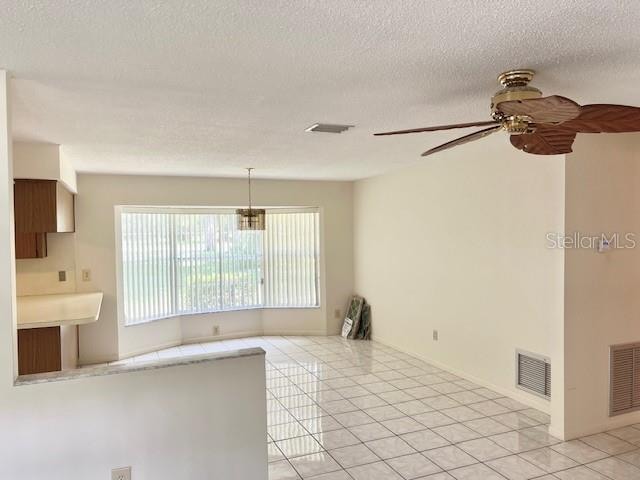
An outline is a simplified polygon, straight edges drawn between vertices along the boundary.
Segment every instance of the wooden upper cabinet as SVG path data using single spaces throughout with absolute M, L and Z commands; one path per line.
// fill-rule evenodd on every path
M 16 259 L 43 258 L 47 256 L 47 233 L 25 233 L 15 232 L 15 253 Z
M 62 233 L 75 231 L 74 210 L 74 195 L 70 192 L 60 183 L 54 180 L 15 179 L 14 184 L 14 197 L 15 225 L 16 233 Z

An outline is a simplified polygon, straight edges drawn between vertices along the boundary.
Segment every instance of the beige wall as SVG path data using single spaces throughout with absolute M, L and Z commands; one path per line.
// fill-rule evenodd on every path
M 355 289 L 371 303 L 374 339 L 451 368 L 468 377 L 548 411 L 549 403 L 515 388 L 515 349 L 519 348 L 552 357 L 554 373 L 555 402 L 562 402 L 562 369 L 563 251 L 546 249 L 546 232 L 563 231 L 564 161 L 563 157 L 536 157 L 516 151 L 502 134 L 425 159 L 411 168 L 356 183 L 354 193 Z M 439 341 L 432 341 L 433 329 L 439 330 Z
M 567 249 L 565 257 L 565 328 L 566 396 L 565 431 L 569 438 L 640 421 L 640 412 L 608 418 L 609 345 L 640 341 L 640 243 L 633 249 L 622 249 L 600 254 L 593 249 Z M 566 233 L 579 232 L 584 235 L 599 235 L 603 233 L 634 233 L 636 242 L 640 241 L 640 134 L 618 134 L 614 135 L 581 135 L 574 145 L 574 153 L 567 156 L 566 167 Z
M 47 245 L 48 253 L 47 257 L 40 259 L 24 259 L 16 260 L 17 280 L 16 287 L 18 296 L 69 293 L 76 292 L 75 263 L 75 233 L 55 233 L 47 235 Z M 58 275 L 59 271 L 66 271 L 66 281 L 61 282 Z
M 253 199 L 264 206 L 316 206 L 321 208 L 322 233 L 323 237 L 321 309 L 259 310 L 179 317 L 131 327 L 120 326 L 117 321 L 114 216 L 114 206 L 119 205 L 180 205 L 237 206 L 246 203 L 246 180 L 175 177 L 88 175 L 82 174 L 78 177 L 76 252 L 75 264 L 77 270 L 76 283 L 78 290 L 102 290 L 105 294 L 101 318 L 96 324 L 80 327 L 81 360 L 85 363 L 99 362 L 139 353 L 160 347 L 212 336 L 214 325 L 219 325 L 223 337 L 262 334 L 336 334 L 341 326 L 341 319 L 334 316 L 335 309 L 343 311 L 353 289 L 352 182 L 253 181 Z M 91 269 L 92 282 L 81 282 L 81 269 Z

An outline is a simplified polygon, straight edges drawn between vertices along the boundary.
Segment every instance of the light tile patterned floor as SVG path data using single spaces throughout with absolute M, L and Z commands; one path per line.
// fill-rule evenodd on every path
M 528 480 L 640 480 L 640 424 L 567 442 L 561 442 L 547 433 L 548 415 L 398 351 L 374 342 L 348 341 L 338 337 L 257 337 L 184 346 L 129 359 L 125 362 L 136 362 L 258 345 L 266 351 L 269 472 L 269 480 L 313 479 L 318 480 Z

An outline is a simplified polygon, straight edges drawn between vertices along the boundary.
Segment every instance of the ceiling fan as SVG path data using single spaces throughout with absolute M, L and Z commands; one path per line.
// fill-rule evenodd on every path
M 473 127 L 488 127 L 427 150 L 421 156 L 427 156 L 456 146 L 483 138 L 500 130 L 506 131 L 510 136 L 511 144 L 518 149 L 530 154 L 549 155 L 570 153 L 577 133 L 615 133 L 640 131 L 640 108 L 631 106 L 603 104 L 580 105 L 570 99 L 558 95 L 542 97 L 542 92 L 529 84 L 535 74 L 533 70 L 519 69 L 505 72 L 497 77 L 502 87 L 491 99 L 491 116 L 492 120 L 403 130 L 374 134 L 378 136 L 425 132 Z

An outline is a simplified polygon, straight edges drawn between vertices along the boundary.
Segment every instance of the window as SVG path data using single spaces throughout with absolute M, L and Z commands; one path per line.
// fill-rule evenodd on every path
M 319 303 L 319 214 L 315 209 L 284 210 L 272 209 L 267 211 L 265 231 L 238 231 L 235 213 L 228 211 L 197 208 L 120 207 L 118 212 L 119 224 L 119 294 L 125 326 L 180 315 L 268 307 L 286 308 L 295 307 L 317 307 Z

